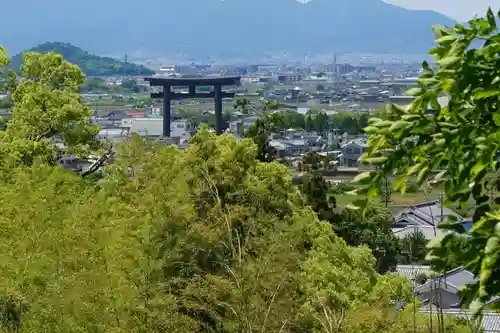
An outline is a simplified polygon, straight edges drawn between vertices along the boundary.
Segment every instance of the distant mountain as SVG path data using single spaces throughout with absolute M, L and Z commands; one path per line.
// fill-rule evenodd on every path
M 145 66 L 122 62 L 108 57 L 100 57 L 89 53 L 79 48 L 68 43 L 50 42 L 46 42 L 28 50 L 31 51 L 43 53 L 54 52 L 61 54 L 63 58 L 79 66 L 84 73 L 88 76 L 102 76 L 125 75 L 151 75 L 155 72 Z M 22 62 L 23 53 L 20 53 L 12 58 L 12 67 L 19 68 Z
M 386 3 L 381 0 L 313 0 L 305 4 L 292 0 L 149 0 L 145 1 L 101 0 L 72 1 L 62 0 L 24 0 L 20 1 L 6 1 L 0 13 L 1 44 L 18 51 L 47 40 L 66 41 L 100 54 L 131 52 L 139 49 L 171 55 L 183 55 L 195 57 L 221 57 L 262 55 L 266 53 L 296 54 L 344 52 L 367 53 L 397 53 L 416 54 L 425 53 L 433 44 L 431 24 L 453 25 L 455 21 L 437 12 L 409 10 Z

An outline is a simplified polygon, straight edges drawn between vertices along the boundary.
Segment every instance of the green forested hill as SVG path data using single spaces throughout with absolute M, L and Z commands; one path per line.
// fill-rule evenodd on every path
M 122 62 L 108 57 L 102 57 L 88 53 L 80 48 L 67 43 L 53 42 L 46 42 L 26 51 L 40 52 L 42 53 L 55 52 L 60 54 L 67 60 L 79 66 L 87 76 L 102 76 L 125 75 L 150 75 L 154 73 L 153 71 L 145 66 Z M 22 61 L 22 52 L 12 58 L 12 67 L 19 68 Z

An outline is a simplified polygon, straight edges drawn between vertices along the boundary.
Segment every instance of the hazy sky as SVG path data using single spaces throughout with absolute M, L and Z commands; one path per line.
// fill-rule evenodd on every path
M 465 21 L 471 18 L 476 14 L 483 16 L 489 6 L 498 11 L 500 8 L 500 0 L 385 0 L 386 2 L 405 7 L 415 9 L 429 9 L 441 12 L 453 18 L 461 21 Z

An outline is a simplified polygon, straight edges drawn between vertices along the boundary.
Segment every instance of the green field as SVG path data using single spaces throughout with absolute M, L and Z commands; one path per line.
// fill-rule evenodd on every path
M 441 195 L 443 194 L 443 189 L 439 187 L 437 188 L 431 188 L 427 189 L 421 188 L 417 191 L 403 194 L 394 191 L 391 193 L 390 200 L 388 203 L 388 207 L 393 213 L 397 213 L 403 210 L 409 206 L 428 201 L 435 200 L 439 200 Z M 354 196 L 346 194 L 335 194 L 337 204 L 341 206 L 345 206 L 352 203 L 357 200 L 362 199 L 362 196 Z M 351 174 L 343 173 L 337 176 L 331 177 L 324 177 L 329 181 L 340 181 L 350 185 L 354 185 L 348 183 L 356 176 L 357 172 Z M 381 198 L 376 198 L 375 202 L 381 205 L 385 205 Z M 469 214 L 468 210 L 461 212 L 465 215 Z M 389 179 L 390 183 L 393 179 Z
M 429 192 L 407 193 L 403 195 L 399 193 L 392 193 L 390 202 L 388 202 L 388 207 L 393 213 L 397 213 L 403 210 L 409 206 L 427 201 L 439 199 L 442 192 L 437 189 L 435 189 Z M 338 205 L 343 206 L 350 204 L 355 201 L 361 199 L 361 197 L 353 196 L 345 194 L 335 195 L 336 201 Z M 385 205 L 379 197 L 375 200 L 376 204 Z

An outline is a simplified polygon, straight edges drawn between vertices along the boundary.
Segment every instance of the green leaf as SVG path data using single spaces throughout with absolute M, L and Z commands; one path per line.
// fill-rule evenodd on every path
M 374 157 L 363 159 L 363 162 L 374 165 L 378 165 L 382 164 L 387 161 L 388 157 L 384 156 L 380 157 Z
M 449 32 L 444 26 L 440 25 L 433 25 L 432 28 L 433 31 L 436 39 L 438 39 L 444 36 L 449 35 Z
M 417 177 L 417 183 L 420 184 L 422 183 L 424 179 L 427 175 L 430 167 L 426 166 L 425 167 L 421 169 Z
M 482 302 L 478 299 L 475 299 L 470 303 L 469 308 L 474 314 L 480 314 L 482 311 L 484 307 L 484 302 Z
M 372 176 L 372 172 L 364 172 L 362 173 L 357 175 L 352 181 L 354 183 L 359 183 L 365 180 L 367 180 L 371 178 Z
M 374 126 L 369 126 L 365 128 L 364 127 L 364 132 L 367 134 L 377 134 L 380 130 L 380 129 Z
M 500 90 L 482 90 L 474 93 L 475 100 L 476 99 L 483 99 L 498 96 L 496 97 L 500 96 Z
M 448 45 L 455 41 L 457 38 L 456 36 L 452 35 L 445 35 L 447 36 L 443 36 L 437 39 L 436 38 L 436 43 L 442 45 Z
M 422 88 L 412 88 L 406 91 L 407 96 L 408 95 L 411 96 L 418 96 L 422 94 L 423 92 Z
M 434 176 L 433 180 L 436 182 L 440 182 L 443 178 L 444 176 L 447 172 L 447 170 L 442 170 L 444 171 L 441 171 L 437 174 Z
M 408 122 L 417 120 L 421 118 L 421 115 L 415 114 L 408 114 L 410 115 L 406 114 L 408 115 L 403 115 L 402 118 L 404 121 L 408 121 Z
M 485 249 L 485 255 L 490 255 L 499 250 L 499 238 L 495 236 L 494 237 L 490 237 L 487 242 Z
M 372 126 L 379 128 L 385 127 L 389 127 L 394 123 L 391 121 L 387 120 L 383 120 L 373 124 Z
M 486 140 L 486 138 L 482 136 L 477 138 L 473 141 L 477 144 L 480 144 L 485 142 Z
M 432 238 L 428 243 L 426 247 L 428 248 L 426 249 L 437 249 L 441 247 L 442 243 L 442 239 L 438 238 Z
M 492 269 L 483 267 L 481 270 L 479 278 L 481 284 L 487 284 L 489 279 L 491 278 L 492 274 Z
M 441 147 L 445 145 L 446 141 L 443 137 L 442 139 L 437 140 L 435 143 L 436 147 Z
M 450 56 L 437 61 L 437 63 L 441 68 L 445 68 L 450 67 L 456 64 L 461 61 L 461 57 L 457 56 Z
M 422 163 L 418 163 L 414 165 L 408 170 L 408 175 L 411 176 L 417 173 L 423 166 L 423 164 Z
M 476 163 L 476 165 L 471 169 L 471 173 L 472 177 L 475 177 L 485 169 L 488 165 L 489 164 L 479 161 L 481 162 Z
M 500 216 L 496 214 L 488 213 L 486 213 L 487 216 L 482 218 L 474 223 L 470 230 L 471 233 L 476 233 L 481 231 L 482 230 L 488 229 L 488 226 L 492 224 L 492 219 L 499 220 L 500 220 Z
M 500 238 L 500 222 L 498 222 L 495 226 L 495 235 Z
M 406 188 L 408 181 L 408 176 L 406 175 L 399 175 L 392 183 L 392 188 L 397 191 L 399 191 L 404 194 L 406 192 Z
M 396 104 L 390 104 L 390 109 L 393 113 L 398 114 L 405 114 L 406 112 L 405 106 L 404 108 L 403 106 Z
M 497 112 L 493 114 L 493 119 L 496 126 L 500 126 L 500 111 Z
M 419 78 L 418 81 L 420 83 L 423 85 L 424 85 L 428 86 L 439 82 L 440 81 L 433 77 L 428 77 L 430 78 Z
M 383 120 L 381 118 L 373 117 L 368 120 L 368 124 L 371 125 L 381 121 Z
M 353 210 L 360 210 L 361 208 L 361 207 L 351 204 L 349 204 L 345 206 L 346 209 Z
M 401 120 L 396 122 L 391 125 L 390 130 L 392 132 L 394 132 L 407 126 L 408 124 L 408 122 Z

